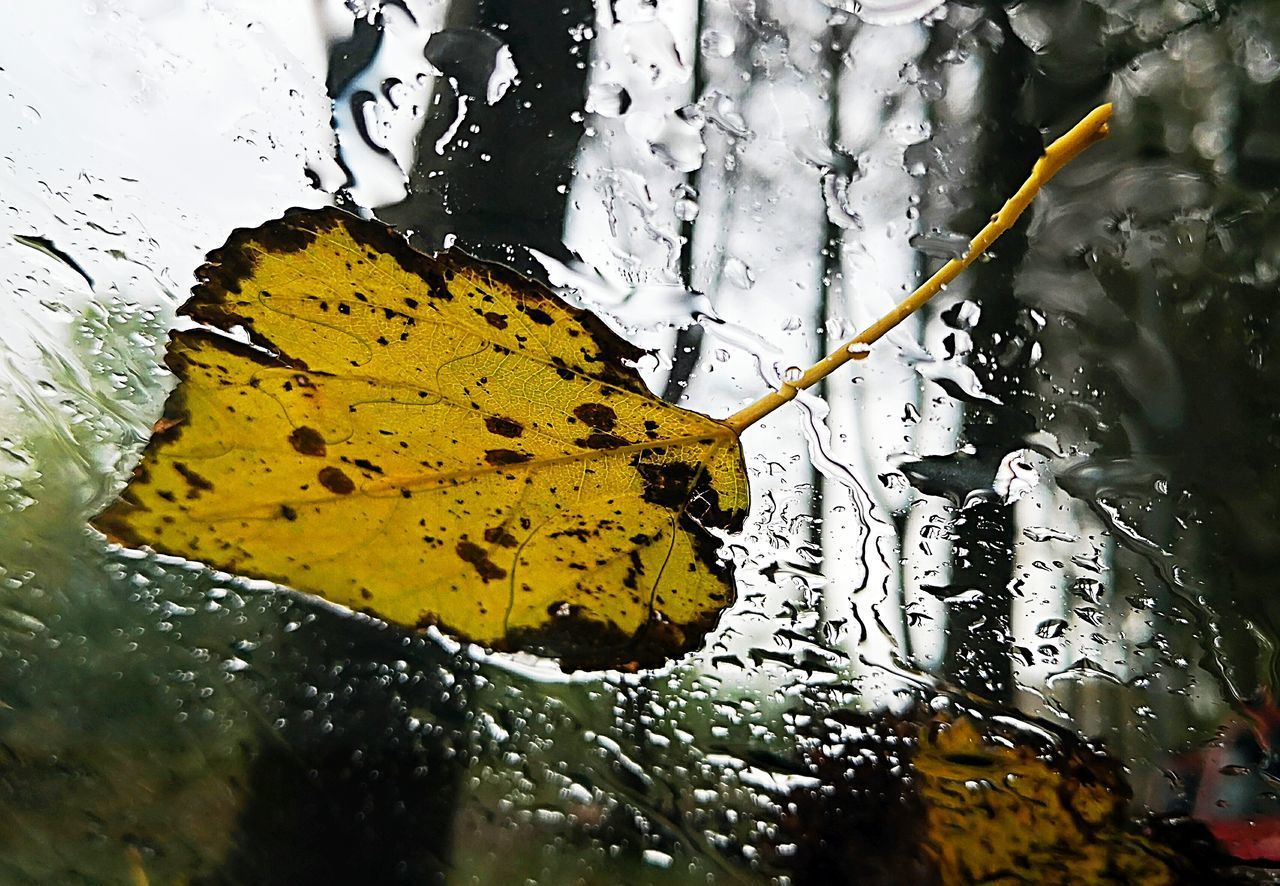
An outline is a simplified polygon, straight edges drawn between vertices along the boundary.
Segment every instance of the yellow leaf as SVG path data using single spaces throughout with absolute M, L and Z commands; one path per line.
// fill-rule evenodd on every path
M 924 726 L 912 768 L 928 821 L 923 847 L 932 856 L 942 883 L 1015 882 L 1082 884 L 1117 882 L 1155 884 L 1175 882 L 1173 853 L 1129 828 L 1125 806 L 1130 793 L 1117 765 L 1104 755 L 1079 747 L 1045 749 L 1032 746 L 1025 735 L 986 734 L 975 720 L 962 716 L 951 722 L 937 722 Z
M 735 596 L 729 566 L 718 558 L 719 532 L 739 529 L 750 500 L 738 433 L 848 361 L 942 289 L 1010 227 L 1047 179 L 1105 132 L 1111 108 L 1103 105 L 1046 150 L 1027 182 L 976 237 L 965 256 L 948 263 L 889 315 L 795 380 L 722 422 L 681 409 L 651 396 L 632 365 L 641 354 L 589 314 L 509 271 L 453 253 L 425 257 L 384 226 L 331 209 L 294 212 L 254 230 L 238 230 L 198 273 L 201 281 L 182 311 L 206 328 L 172 333 L 166 362 L 179 381 L 126 493 L 93 523 L 115 539 L 284 584 L 404 626 L 434 626 L 498 650 L 526 650 L 558 657 L 564 667 L 653 666 L 696 646 Z
M 243 328 L 253 345 L 202 330 L 173 333 L 166 363 L 180 381 L 126 495 L 94 522 L 122 541 L 280 582 L 404 626 L 436 626 L 495 649 L 521 649 L 560 656 L 568 666 L 653 665 L 696 645 L 734 595 L 729 571 L 717 558 L 718 541 L 710 530 L 735 530 L 748 507 L 747 481 L 737 434 L 723 424 L 653 398 L 629 363 L 641 355 L 598 320 L 512 272 L 453 253 L 428 258 L 382 225 L 329 209 L 295 212 L 253 231 L 237 231 L 200 271 L 201 283 L 182 312 L 224 333 Z
M 1215 882 L 1210 871 L 1226 859 L 1171 841 L 1170 833 L 1130 818 L 1127 807 L 1132 794 L 1120 763 L 1099 748 L 1047 724 L 996 706 L 973 707 L 968 699 L 938 697 L 900 713 L 831 710 L 800 733 L 807 773 L 817 782 L 789 788 L 776 800 L 784 812 L 762 858 L 801 882 L 833 882 L 975 884 L 1153 884 Z M 857 876 L 841 878 L 840 873 L 857 870 Z

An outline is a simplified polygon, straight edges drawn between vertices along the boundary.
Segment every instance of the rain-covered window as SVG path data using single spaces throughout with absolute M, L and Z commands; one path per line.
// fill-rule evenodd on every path
M 1280 597 L 1280 382 L 1275 318 L 1280 271 L 1280 7 L 1271 0 L 278 0 L 40 0 L 5 8 L 0 48 L 0 884 L 1265 882 L 1280 858 Z M 946 267 L 963 272 L 871 345 L 855 338 Z M 969 245 L 1031 175 L 1030 207 L 991 244 Z M 1051 181 L 1032 169 L 1058 138 L 1071 150 Z

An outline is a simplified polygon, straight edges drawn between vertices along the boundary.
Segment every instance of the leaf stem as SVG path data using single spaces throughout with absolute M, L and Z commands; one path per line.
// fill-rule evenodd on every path
M 1034 165 L 1026 181 L 972 240 L 963 256 L 949 261 L 914 292 L 877 321 L 810 368 L 797 380 L 785 383 L 779 388 L 723 421 L 738 434 L 795 397 L 798 393 L 818 383 L 836 369 L 851 360 L 866 358 L 871 345 L 928 302 L 988 250 L 999 237 L 1013 226 L 1040 190 L 1056 173 L 1093 143 L 1109 134 L 1108 123 L 1112 114 L 1112 105 L 1108 103 L 1097 107 L 1070 130 L 1047 147 L 1044 154 Z

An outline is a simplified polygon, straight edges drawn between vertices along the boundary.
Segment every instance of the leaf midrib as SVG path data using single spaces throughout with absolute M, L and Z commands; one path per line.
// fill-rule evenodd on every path
M 710 453 L 698 462 L 704 467 L 707 460 L 721 445 L 735 436 L 731 428 L 721 427 L 718 434 L 702 434 L 631 444 L 610 449 L 588 450 L 575 454 L 537 459 L 510 465 L 488 466 L 457 470 L 406 481 L 393 481 L 387 476 L 348 494 L 335 494 L 318 497 L 272 499 L 263 507 L 285 505 L 315 505 L 407 489 L 411 491 L 432 491 L 456 488 L 463 481 L 494 474 L 530 473 L 533 469 L 544 469 L 562 464 L 597 460 L 649 450 L 665 448 L 678 448 L 701 443 L 710 446 Z M 187 509 L 188 514 L 211 523 L 246 518 L 246 513 L 233 511 L 202 515 L 194 509 Z M 155 457 L 173 461 L 192 461 L 189 457 L 158 453 Z M 272 515 L 267 515 L 257 519 L 272 519 Z

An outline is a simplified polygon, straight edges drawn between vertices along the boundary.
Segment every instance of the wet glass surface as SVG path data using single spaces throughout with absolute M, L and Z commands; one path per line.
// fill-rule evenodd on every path
M 0 40 L 0 642 L 0 883 L 688 883 L 967 882 L 996 874 L 1031 882 L 1266 880 L 1280 853 L 1275 567 L 1280 557 L 1280 385 L 1273 364 L 1280 159 L 1280 9 L 1265 0 L 1125 0 L 973 4 L 918 0 L 627 0 L 541 4 L 475 0 L 54 3 L 7 8 Z M 1065 170 L 985 259 L 869 354 L 743 434 L 753 498 L 745 530 L 723 538 L 722 555 L 735 564 L 738 597 L 701 650 L 656 671 L 563 674 L 553 662 L 502 655 L 353 615 L 269 584 L 113 544 L 85 525 L 123 488 L 173 382 L 159 361 L 198 264 L 235 227 L 254 226 L 295 206 L 367 209 L 429 250 L 452 244 L 550 282 L 650 353 L 638 369 L 663 398 L 719 418 L 758 398 L 875 319 L 963 246 L 1022 180 L 1046 143 L 1103 100 L 1116 103 L 1112 134 Z

